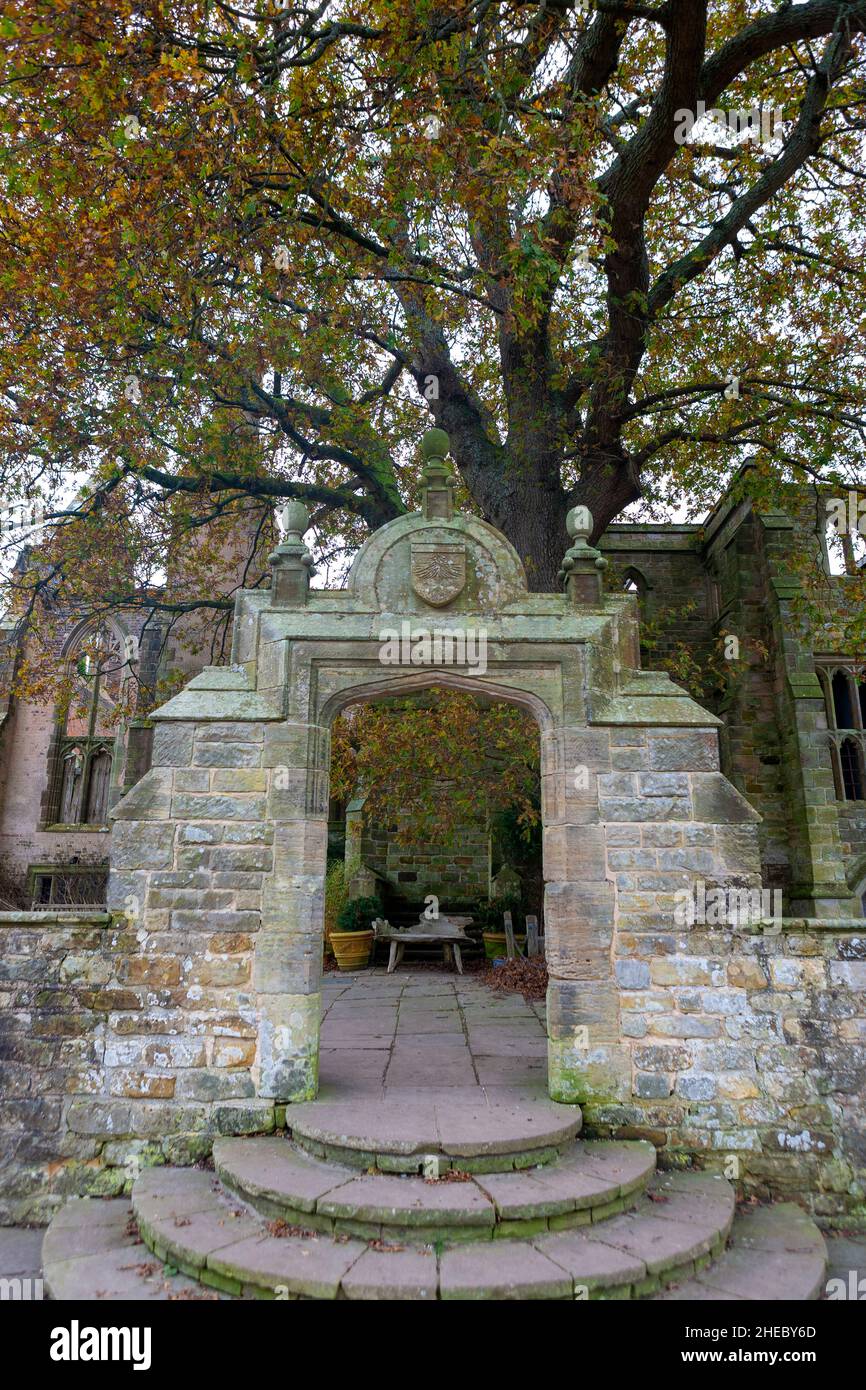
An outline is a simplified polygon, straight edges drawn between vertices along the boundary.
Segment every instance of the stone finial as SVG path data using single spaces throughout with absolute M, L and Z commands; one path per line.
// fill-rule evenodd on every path
M 603 573 L 608 565 L 599 550 L 589 545 L 588 540 L 593 528 L 593 519 L 588 507 L 578 505 L 569 510 L 566 520 L 566 526 L 573 543 L 566 553 L 557 578 L 564 584 L 566 593 L 574 604 L 582 603 L 594 606 L 601 604 L 603 593 Z
M 280 520 L 284 535 L 283 545 L 289 541 L 295 542 L 301 540 L 309 527 L 309 512 L 306 506 L 298 499 L 290 499 L 280 511 Z
M 448 434 L 443 429 L 433 428 L 423 435 L 420 446 L 424 464 L 422 472 L 422 512 L 426 520 L 450 520 L 453 515 L 453 493 L 456 483 L 445 462 L 450 446 Z
M 297 499 L 290 499 L 281 510 L 280 519 L 283 531 L 283 539 L 268 559 L 272 569 L 271 606 L 280 607 L 296 607 L 306 605 L 314 558 L 304 544 L 303 537 L 309 526 L 309 512 L 305 505 Z

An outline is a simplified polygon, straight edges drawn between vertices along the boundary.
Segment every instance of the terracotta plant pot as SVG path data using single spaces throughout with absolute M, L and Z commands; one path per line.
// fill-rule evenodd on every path
M 506 933 L 483 931 L 483 939 L 486 958 L 491 961 L 498 958 L 503 958 L 507 956 Z M 515 933 L 515 945 L 520 955 L 525 954 L 526 934 Z
M 350 971 L 364 968 L 368 965 L 374 937 L 374 930 L 354 931 L 349 932 L 331 931 L 330 942 L 340 970 Z

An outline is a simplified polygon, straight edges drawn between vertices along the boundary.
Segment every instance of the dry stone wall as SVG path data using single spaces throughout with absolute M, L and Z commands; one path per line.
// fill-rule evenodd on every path
M 649 1138 L 659 1147 L 662 1166 L 691 1161 L 739 1180 L 745 1192 L 793 1196 L 830 1223 L 866 1226 L 866 933 L 852 925 L 832 927 L 805 920 L 785 923 L 779 934 L 695 927 L 685 931 L 634 922 L 616 933 L 616 963 L 624 1035 L 630 1038 L 632 1096 L 624 1103 L 593 1102 L 585 1110 L 586 1125 L 600 1134 Z

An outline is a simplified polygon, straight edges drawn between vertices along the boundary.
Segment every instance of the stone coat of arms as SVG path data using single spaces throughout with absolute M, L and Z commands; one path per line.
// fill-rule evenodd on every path
M 413 542 L 411 546 L 411 581 L 414 592 L 431 606 L 443 606 L 458 596 L 464 588 L 466 581 L 466 558 L 464 546 L 458 544 Z

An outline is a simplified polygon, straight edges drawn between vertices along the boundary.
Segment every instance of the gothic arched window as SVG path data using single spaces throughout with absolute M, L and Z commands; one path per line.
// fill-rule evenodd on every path
M 105 624 L 87 630 L 76 642 L 68 658 L 68 683 L 60 711 L 59 740 L 52 818 L 55 823 L 67 825 L 99 825 L 106 823 L 114 743 L 117 734 L 120 705 L 124 682 L 128 675 L 128 658 L 122 640 Z
M 835 728 L 840 729 L 851 729 L 856 727 L 854 715 L 854 682 L 852 674 L 846 670 L 840 669 L 835 672 L 832 679 L 833 706 L 835 718 Z
M 862 663 L 852 662 L 844 665 L 826 661 L 817 664 L 816 669 L 824 693 L 830 746 L 830 753 L 837 799 L 841 801 L 866 801 L 866 683 Z
M 623 579 L 623 591 L 634 594 L 641 600 L 646 596 L 648 585 L 646 578 L 639 570 L 630 565 L 626 570 Z
M 847 738 L 842 741 L 839 752 L 844 799 L 851 801 L 866 800 L 866 775 L 864 775 L 863 756 L 860 745 L 852 738 Z

